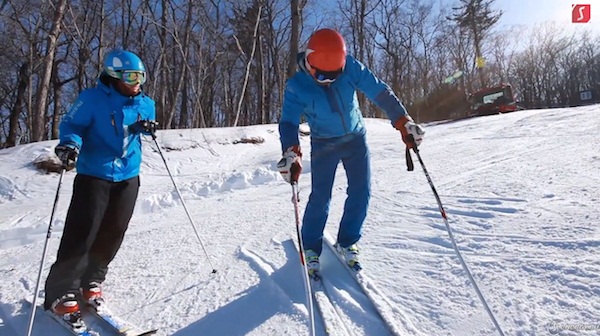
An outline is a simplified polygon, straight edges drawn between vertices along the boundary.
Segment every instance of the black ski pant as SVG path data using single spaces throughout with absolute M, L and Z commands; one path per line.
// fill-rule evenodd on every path
M 44 308 L 48 310 L 55 300 L 67 293 L 77 293 L 80 287 L 93 282 L 102 283 L 105 279 L 109 264 L 113 259 L 121 245 L 135 206 L 139 188 L 139 176 L 120 182 L 109 181 L 90 176 L 78 174 L 74 180 L 73 192 L 56 260 L 51 268 L 45 284 L 45 297 Z

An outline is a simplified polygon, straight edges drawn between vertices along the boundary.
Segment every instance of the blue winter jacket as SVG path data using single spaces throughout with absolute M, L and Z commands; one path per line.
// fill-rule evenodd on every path
M 385 112 L 393 124 L 402 116 L 407 115 L 406 109 L 388 85 L 375 76 L 367 67 L 353 57 L 348 54 L 343 72 L 335 81 L 328 86 L 318 84 L 308 72 L 304 64 L 304 53 L 299 53 L 297 58 L 300 69 L 287 82 L 285 90 L 282 111 L 279 126 L 281 144 L 284 151 L 291 146 L 299 144 L 298 131 L 301 116 L 304 115 L 310 127 L 311 137 L 315 139 L 337 138 L 352 133 L 364 132 L 364 122 L 356 94 L 356 90 L 363 92 L 366 96 Z
M 129 134 L 128 126 L 140 120 L 155 120 L 155 102 L 143 93 L 130 97 L 122 95 L 111 85 L 107 85 L 101 76 L 97 87 L 83 90 L 60 123 L 60 144 L 80 148 L 80 153 L 77 161 L 76 168 L 78 173 L 88 175 L 115 182 L 126 180 L 139 175 L 141 160 L 141 134 Z

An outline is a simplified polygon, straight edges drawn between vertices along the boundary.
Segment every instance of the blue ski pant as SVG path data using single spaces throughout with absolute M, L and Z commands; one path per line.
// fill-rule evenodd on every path
M 334 180 L 338 164 L 341 160 L 347 176 L 347 195 L 337 237 L 337 241 L 341 246 L 346 247 L 356 243 L 361 237 L 362 227 L 367 214 L 370 196 L 371 181 L 370 160 L 365 131 L 359 132 L 332 139 L 311 139 L 311 174 L 312 190 L 303 216 L 302 237 L 305 250 L 312 250 L 321 255 L 324 229 L 328 218 Z

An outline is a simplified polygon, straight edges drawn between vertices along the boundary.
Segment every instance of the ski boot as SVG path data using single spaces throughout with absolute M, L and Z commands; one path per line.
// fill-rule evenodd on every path
M 319 273 L 320 269 L 319 255 L 314 251 L 309 249 L 305 251 L 305 261 L 307 266 L 309 278 L 310 277 L 314 279 L 317 280 L 321 277 Z
M 92 307 L 98 311 L 104 303 L 104 300 L 102 294 L 101 284 L 97 282 L 91 282 L 81 289 L 82 297 L 83 301 L 88 305 Z
M 360 271 L 362 268 L 359 261 L 359 250 L 357 245 L 353 244 L 347 247 L 342 247 L 338 244 L 336 244 L 336 248 L 338 251 L 346 261 L 349 267 L 355 271 Z
M 76 295 L 72 293 L 67 293 L 53 302 L 48 312 L 55 319 L 62 324 L 76 332 L 83 332 L 87 330 L 87 327 L 84 322 Z

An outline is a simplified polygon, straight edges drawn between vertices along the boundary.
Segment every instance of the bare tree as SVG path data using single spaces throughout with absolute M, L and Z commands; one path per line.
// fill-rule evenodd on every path
M 65 24 L 63 31 L 67 38 L 68 42 L 72 42 L 73 46 L 69 45 L 69 52 L 66 52 L 64 62 L 67 63 L 68 59 L 72 59 L 76 69 L 74 76 L 77 84 L 77 92 L 93 84 L 101 70 L 101 62 L 103 55 L 102 49 L 105 17 L 103 1 L 99 2 L 91 0 L 84 0 L 76 6 L 72 4 L 67 9 L 63 23 Z
M 43 63 L 43 69 L 37 94 L 36 106 L 33 114 L 32 127 L 32 141 L 40 141 L 45 140 L 46 136 L 45 132 L 47 107 L 47 101 L 54 59 L 62 22 L 66 6 L 67 0 L 59 0 L 55 8 L 55 13 L 51 29 L 47 37 L 46 52 Z
M 483 41 L 489 31 L 498 21 L 502 15 L 502 11 L 493 12 L 490 7 L 495 0 L 460 0 L 461 6 L 454 8 L 457 13 L 450 19 L 456 22 L 460 27 L 468 30 L 472 35 L 474 42 L 476 61 L 481 86 L 485 86 L 485 79 L 483 71 L 483 65 L 479 63 L 483 60 L 481 49 Z
M 349 52 L 359 60 L 364 63 L 370 68 L 374 68 L 375 65 L 372 56 L 373 44 L 372 39 L 373 33 L 368 31 L 369 29 L 368 23 L 369 17 L 382 2 L 381 0 L 376 1 L 358 0 L 350 1 L 338 1 L 338 5 L 340 14 L 348 24 L 349 31 L 347 39 Z M 362 108 L 362 111 L 365 116 L 372 116 L 382 113 L 377 109 L 375 109 L 373 104 L 367 101 L 363 93 L 358 93 L 359 104 Z
M 257 16 L 253 34 L 253 39 L 251 52 L 247 57 L 247 62 L 246 69 L 242 86 L 239 98 L 235 120 L 232 127 L 236 127 L 238 122 L 241 111 L 242 105 L 246 91 L 246 87 L 248 82 L 248 78 L 250 73 L 250 69 L 256 48 L 258 38 L 258 34 L 257 36 L 262 10 L 262 5 L 259 5 L 257 11 Z M 240 52 L 243 53 L 243 51 L 240 46 Z
M 382 54 L 380 61 L 382 65 L 379 71 L 383 74 L 382 78 L 388 82 L 392 88 L 399 96 L 402 101 L 409 102 L 413 101 L 414 92 L 410 79 L 413 72 L 412 66 L 411 51 L 414 47 L 415 39 L 415 35 L 413 27 L 414 23 L 406 11 L 406 3 L 392 0 L 384 0 L 374 16 L 372 23 L 375 30 L 374 33 L 378 38 L 374 40 L 376 46 Z M 379 111 L 376 117 L 383 117 Z
M 497 83 L 503 83 L 510 82 L 510 77 L 511 67 L 514 63 L 514 58 L 517 52 L 518 41 L 513 37 L 518 35 L 522 28 L 512 28 L 507 31 L 503 31 L 497 32 L 489 37 L 489 40 L 491 60 L 489 67 L 490 71 L 489 72 L 490 79 L 494 80 Z
M 288 62 L 287 72 L 287 76 L 289 77 L 293 76 L 296 71 L 296 55 L 299 50 L 299 40 L 301 20 L 302 10 L 299 0 L 290 0 L 291 16 L 291 24 L 290 47 L 290 56 Z
M 23 111 L 23 107 L 25 100 L 25 95 L 27 87 L 29 83 L 29 63 L 25 62 L 21 67 L 19 71 L 19 77 L 17 88 L 16 100 L 11 110 L 9 118 L 9 132 L 5 146 L 10 147 L 17 145 L 18 130 L 19 128 L 21 112 Z
M 419 122 L 461 117 L 465 93 L 478 86 L 493 82 L 510 82 L 526 107 L 546 107 L 579 104 L 581 90 L 600 92 L 600 35 L 588 32 L 576 36 L 558 26 L 542 26 L 529 30 L 519 29 L 519 42 L 506 30 L 490 30 L 499 14 L 488 9 L 493 0 L 461 0 L 452 20 L 446 17 L 450 5 L 433 5 L 435 0 L 338 0 L 337 5 L 301 0 L 229 0 L 185 1 L 163 0 L 159 2 L 123 0 L 105 1 L 80 0 L 76 1 L 35 2 L 23 0 L 0 0 L 0 25 L 7 28 L 0 37 L 0 75 L 7 80 L 0 83 L 0 145 L 13 145 L 57 136 L 60 119 L 65 108 L 81 90 L 96 83 L 106 49 L 123 48 L 136 52 L 144 61 L 149 75 L 143 90 L 157 101 L 158 118 L 163 128 L 214 127 L 276 122 L 280 113 L 285 82 L 296 70 L 296 55 L 311 32 L 325 26 L 338 29 L 346 39 L 349 51 L 389 84 Z M 374 108 L 359 95 L 360 103 L 366 116 L 383 117 L 381 109 Z M 484 73 L 476 65 L 477 57 L 487 57 L 488 63 Z M 459 70 L 465 74 L 456 81 L 444 81 Z
M 185 16 L 185 24 L 183 28 L 183 38 L 179 37 L 180 33 L 180 29 L 177 27 L 176 12 L 175 8 L 171 9 L 173 13 L 172 18 L 173 19 L 172 26 L 173 28 L 172 37 L 174 45 L 173 59 L 179 59 L 177 70 L 171 79 L 170 92 L 169 106 L 164 108 L 166 109 L 164 119 L 165 128 L 171 128 L 175 116 L 177 99 L 179 94 L 182 90 L 187 71 L 187 65 L 188 50 L 190 42 L 192 21 L 192 16 L 195 2 L 191 1 L 187 3 L 187 10 Z

